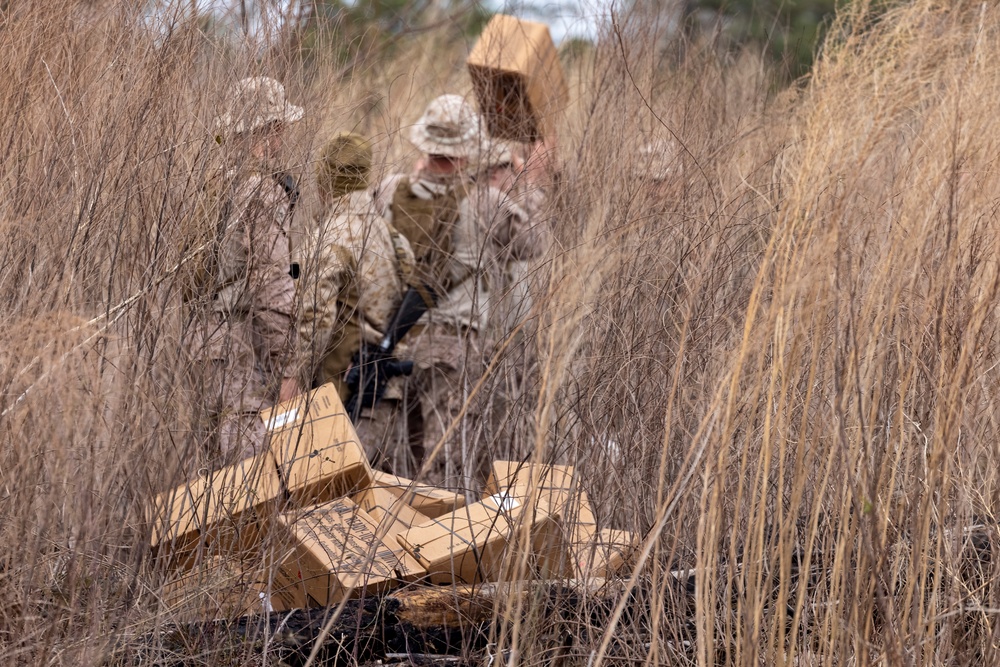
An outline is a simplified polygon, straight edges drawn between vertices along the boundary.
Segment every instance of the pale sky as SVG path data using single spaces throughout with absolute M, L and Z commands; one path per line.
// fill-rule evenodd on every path
M 607 14 L 615 0 L 542 0 L 534 2 L 530 0 L 482 0 L 486 6 L 492 10 L 546 23 L 549 27 L 553 38 L 557 43 L 568 37 L 596 37 L 598 25 Z M 296 0 L 269 0 L 262 2 L 247 2 L 248 6 L 259 12 L 264 8 L 270 8 L 269 24 L 280 20 L 281 15 L 301 6 Z M 194 5 L 203 11 L 213 11 L 222 15 L 229 14 L 230 19 L 235 21 L 241 0 L 194 0 Z M 150 17 L 154 22 L 157 15 L 169 14 L 170 8 L 183 7 L 189 9 L 192 5 L 192 0 L 153 0 L 154 10 Z M 261 16 L 257 14 L 250 21 L 252 31 L 259 28 Z
M 600 21 L 607 16 L 613 4 L 613 0 L 552 0 L 537 2 L 518 0 L 492 0 L 484 4 L 496 11 L 513 14 L 523 18 L 539 21 L 548 24 L 554 41 L 559 42 L 568 37 L 580 37 L 595 38 Z

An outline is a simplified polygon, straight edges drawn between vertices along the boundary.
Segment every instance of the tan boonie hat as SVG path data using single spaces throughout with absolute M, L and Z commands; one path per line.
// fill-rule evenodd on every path
M 444 95 L 437 98 L 430 103 L 422 116 L 411 129 L 410 140 L 418 149 L 427 154 L 461 158 L 472 158 L 478 154 L 481 131 L 481 120 L 477 111 L 459 95 Z
M 636 176 L 646 178 L 655 182 L 664 180 L 680 168 L 679 155 L 680 151 L 676 141 L 669 139 L 657 139 L 644 144 L 638 151 L 639 161 L 635 164 Z
M 232 86 L 226 96 L 227 112 L 219 116 L 216 121 L 216 132 L 221 135 L 238 134 L 254 130 L 275 121 L 291 123 L 300 120 L 304 114 L 303 108 L 288 103 L 283 85 L 277 81 L 268 77 L 252 77 L 243 79 Z

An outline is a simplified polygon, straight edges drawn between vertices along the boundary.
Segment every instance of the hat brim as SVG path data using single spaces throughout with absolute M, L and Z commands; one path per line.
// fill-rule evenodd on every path
M 419 123 L 410 128 L 410 142 L 423 153 L 431 155 L 440 155 L 455 158 L 474 158 L 478 152 L 478 143 L 473 139 L 462 140 L 446 143 L 435 140 L 427 134 L 425 125 Z
M 236 117 L 228 113 L 220 117 L 216 121 L 217 134 L 232 135 L 252 131 L 276 121 L 291 123 L 301 120 L 304 116 L 304 108 L 296 105 L 287 104 L 282 112 L 276 112 L 260 115 L 249 120 L 244 116 Z

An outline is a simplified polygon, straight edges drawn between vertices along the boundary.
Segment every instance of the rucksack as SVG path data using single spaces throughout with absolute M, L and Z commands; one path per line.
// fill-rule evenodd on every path
M 230 222 L 237 209 L 233 194 L 237 179 L 229 174 L 217 173 L 207 181 L 201 193 L 201 205 L 197 214 L 197 232 L 191 239 L 183 251 L 184 260 L 180 278 L 183 298 L 187 302 L 210 300 L 229 284 L 220 278 L 220 254 Z M 288 214 L 290 218 L 301 194 L 292 176 L 283 172 L 271 174 L 276 183 L 281 186 L 289 200 Z M 288 274 L 294 279 L 299 278 L 299 264 L 291 263 Z M 292 256 L 291 238 L 289 234 L 289 255 Z
M 435 194 L 430 200 L 419 197 L 412 191 L 410 181 L 404 178 L 398 184 L 392 198 L 392 227 L 408 241 L 412 250 L 415 264 L 409 282 L 414 287 L 428 286 L 439 295 L 445 293 L 449 287 L 448 262 L 453 252 L 452 232 L 459 215 L 459 200 L 454 188 L 449 188 L 444 194 Z

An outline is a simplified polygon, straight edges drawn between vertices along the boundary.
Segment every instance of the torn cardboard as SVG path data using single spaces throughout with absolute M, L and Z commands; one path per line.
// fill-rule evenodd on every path
M 557 51 L 546 25 L 496 13 L 487 25 L 467 59 L 467 65 L 482 113 L 491 137 L 527 143 L 554 136 L 558 115 L 566 105 L 568 91 Z
M 381 488 L 387 490 L 421 514 L 429 518 L 436 518 L 455 511 L 467 503 L 464 495 L 449 490 L 418 483 L 408 479 L 376 471 L 373 475 L 372 488 Z
M 372 472 L 353 426 L 346 413 L 335 386 L 329 383 L 313 391 L 261 413 L 269 434 L 269 450 L 275 461 L 280 479 L 293 500 L 301 506 L 323 503 L 370 486 L 372 479 Z
M 276 518 L 275 532 L 285 534 L 276 536 L 274 544 L 288 544 L 286 555 L 278 566 L 273 593 L 286 603 L 299 607 L 329 606 L 338 603 L 346 597 L 384 592 L 401 580 L 411 580 L 424 572 L 416 562 L 406 556 L 398 545 L 388 545 L 376 537 L 377 523 L 347 497 L 311 508 L 305 512 L 285 513 Z

